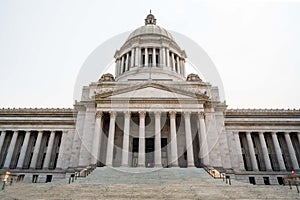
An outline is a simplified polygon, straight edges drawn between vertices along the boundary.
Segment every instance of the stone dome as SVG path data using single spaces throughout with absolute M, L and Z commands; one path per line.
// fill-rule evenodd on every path
M 138 28 L 132 32 L 129 36 L 127 40 L 129 40 L 135 37 L 141 36 L 144 35 L 157 35 L 165 37 L 171 39 L 169 40 L 174 40 L 173 36 L 165 29 L 159 26 L 152 24 L 148 24 L 139 28 Z

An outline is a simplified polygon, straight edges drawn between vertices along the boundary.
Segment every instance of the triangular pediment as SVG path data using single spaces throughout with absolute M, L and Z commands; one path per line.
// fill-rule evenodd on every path
M 113 91 L 109 91 L 104 93 L 94 95 L 96 99 L 99 99 L 119 98 L 122 99 L 126 98 L 149 99 L 182 99 L 193 99 L 197 97 L 201 97 L 205 99 L 209 98 L 206 95 L 202 94 L 196 94 L 192 92 L 176 87 L 168 86 L 168 87 L 160 84 L 154 83 L 145 83 L 147 84 L 136 85 L 131 87 L 121 88 L 117 89 Z

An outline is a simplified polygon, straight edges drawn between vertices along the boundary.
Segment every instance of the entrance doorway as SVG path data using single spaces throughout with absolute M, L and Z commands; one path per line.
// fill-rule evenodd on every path
M 146 156 L 146 167 L 154 167 L 155 163 L 154 158 L 154 138 L 146 138 L 146 150 L 145 148 Z

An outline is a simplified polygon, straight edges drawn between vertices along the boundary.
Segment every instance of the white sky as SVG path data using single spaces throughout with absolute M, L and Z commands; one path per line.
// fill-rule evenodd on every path
M 226 101 L 230 108 L 300 108 L 300 1 L 241 1 L 230 1 L 222 0 L 218 1 L 180 0 L 130 0 L 126 1 L 76 0 L 12 0 L 0 2 L 0 90 L 1 94 L 0 107 L 72 107 L 74 86 L 76 78 L 81 66 L 90 53 L 103 42 L 115 35 L 123 32 L 132 30 L 142 25 L 150 8 L 157 19 L 157 24 L 165 28 L 181 33 L 189 37 L 199 44 L 208 54 L 218 69 L 224 85 Z

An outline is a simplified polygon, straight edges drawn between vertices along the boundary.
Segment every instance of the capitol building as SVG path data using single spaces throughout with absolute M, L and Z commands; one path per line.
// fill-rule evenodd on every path
M 131 33 L 124 44 L 112 56 L 115 60 L 115 74 L 105 74 L 82 88 L 81 100 L 75 102 L 74 107 L 69 109 L 39 109 L 35 108 L 21 109 L 5 108 L 0 110 L 0 172 L 5 173 L 9 168 L 12 174 L 17 174 L 25 182 L 48 182 L 69 177 L 73 173 L 94 164 L 98 167 L 107 166 L 117 168 L 127 167 L 156 168 L 197 168 L 206 167 L 213 168 L 239 181 L 255 184 L 282 184 L 284 176 L 291 174 L 292 169 L 298 173 L 300 162 L 300 110 L 268 109 L 228 109 L 225 101 L 221 100 L 218 87 L 207 82 L 199 74 L 186 74 L 186 59 L 190 57 L 176 42 L 173 36 L 165 29 L 157 25 L 156 18 L 150 13 L 145 20 L 145 24 Z

